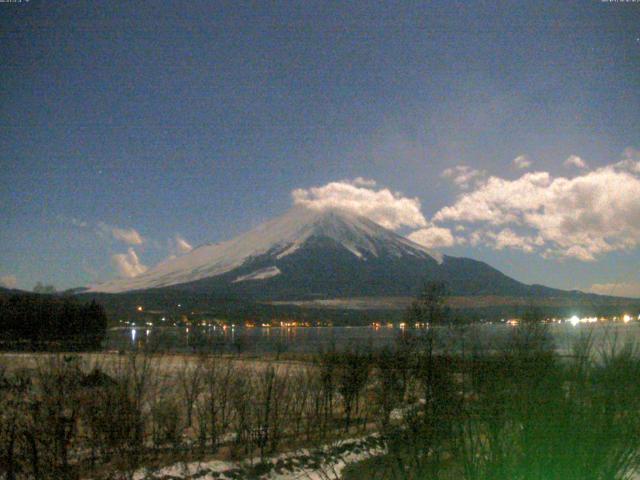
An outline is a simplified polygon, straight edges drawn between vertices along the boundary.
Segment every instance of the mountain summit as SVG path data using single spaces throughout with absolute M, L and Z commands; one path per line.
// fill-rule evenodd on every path
M 89 292 L 115 293 L 165 288 L 223 296 L 244 296 L 274 299 L 303 298 L 323 298 L 357 296 L 413 295 L 424 281 L 435 280 L 446 282 L 454 295 L 531 295 L 554 290 L 524 285 L 506 276 L 486 264 L 469 259 L 439 255 L 361 216 L 341 210 L 327 210 L 319 211 L 297 206 L 283 215 L 231 240 L 220 243 L 203 245 L 182 256 L 166 260 L 137 277 L 118 279 L 90 287 Z
M 144 273 L 133 278 L 122 278 L 89 287 L 89 291 L 112 293 L 178 285 L 224 274 L 241 267 L 255 263 L 259 259 L 272 258 L 274 265 L 235 278 L 233 282 L 267 279 L 281 273 L 275 264 L 292 254 L 308 243 L 322 239 L 333 241 L 335 247 L 341 247 L 362 261 L 382 255 L 407 256 L 441 261 L 441 256 L 430 251 L 406 238 L 402 237 L 366 218 L 349 212 L 335 209 L 319 211 L 297 206 L 290 209 L 287 213 L 229 241 L 199 246 L 187 254 L 166 260 Z

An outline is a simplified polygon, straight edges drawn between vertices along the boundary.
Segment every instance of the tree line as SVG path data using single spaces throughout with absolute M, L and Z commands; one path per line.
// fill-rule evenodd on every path
M 107 318 L 103 307 L 94 301 L 82 303 L 71 297 L 65 296 L 26 294 L 18 294 L 0 298 L 0 340 L 5 347 L 13 348 L 17 347 L 51 349 L 57 345 L 63 348 L 99 348 L 106 332 Z

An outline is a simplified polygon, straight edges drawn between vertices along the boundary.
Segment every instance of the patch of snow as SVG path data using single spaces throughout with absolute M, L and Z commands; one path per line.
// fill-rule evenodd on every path
M 216 460 L 205 462 L 178 463 L 158 470 L 149 470 L 144 468 L 135 472 L 133 476 L 133 480 L 141 480 L 163 478 L 188 478 L 193 477 L 203 470 L 209 470 L 213 472 L 222 472 L 237 468 L 237 465 L 234 463 Z M 206 476 L 201 478 L 215 478 Z
M 363 254 L 359 252 L 356 248 L 345 244 L 344 247 L 357 257 L 359 258 L 363 258 Z
M 278 259 L 280 259 L 289 255 L 295 252 L 302 245 L 298 244 L 293 244 L 288 248 L 284 250 L 275 257 Z
M 265 459 L 265 463 L 269 467 L 268 471 L 258 477 L 261 480 L 294 480 L 299 479 L 318 480 L 339 479 L 345 467 L 372 457 L 385 454 L 386 450 L 378 434 L 374 434 L 367 437 L 357 438 L 339 441 L 313 450 L 300 449 L 278 455 Z M 134 480 L 156 480 L 169 478 L 177 480 L 207 480 L 233 478 L 249 478 L 247 467 L 258 464 L 259 457 L 241 462 L 228 462 L 215 460 L 201 462 L 179 463 L 156 470 L 141 469 L 135 472 L 133 476 Z
M 279 268 L 275 266 L 271 266 L 266 268 L 260 269 L 249 274 L 243 275 L 236 278 L 232 283 L 236 283 L 249 280 L 259 280 L 271 278 L 282 273 Z

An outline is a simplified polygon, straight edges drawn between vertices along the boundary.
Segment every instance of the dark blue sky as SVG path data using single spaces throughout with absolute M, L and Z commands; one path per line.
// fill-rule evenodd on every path
M 129 245 L 105 233 L 111 228 L 135 229 L 145 240 L 134 248 L 143 264 L 151 265 L 171 254 L 170 240 L 179 234 L 193 244 L 227 239 L 287 210 L 291 204 L 291 190 L 362 176 L 409 197 L 419 197 L 426 218 L 454 202 L 460 192 L 440 174 L 447 168 L 462 164 L 502 178 L 515 179 L 524 173 L 513 168 L 512 159 L 525 154 L 533 163 L 532 170 L 572 176 L 561 164 L 571 155 L 578 155 L 593 169 L 618 162 L 625 148 L 640 148 L 640 3 L 566 2 L 388 2 L 384 3 L 284 2 L 58 2 L 34 0 L 21 3 L 0 3 L 0 277 L 15 278 L 18 287 L 31 288 L 38 280 L 65 288 L 115 276 L 111 256 L 128 251 Z M 482 259 L 520 280 L 570 288 L 630 279 L 636 282 L 639 256 L 635 246 L 600 255 L 595 262 L 544 258 L 539 254 L 465 243 L 442 251 Z

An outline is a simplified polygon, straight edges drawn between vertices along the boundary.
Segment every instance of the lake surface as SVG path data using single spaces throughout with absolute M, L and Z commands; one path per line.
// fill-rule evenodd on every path
M 260 328 L 229 327 L 225 329 L 218 327 L 117 327 L 108 331 L 105 348 L 109 350 L 126 350 L 146 348 L 177 352 L 250 353 L 254 354 L 283 352 L 315 353 L 332 349 L 340 350 L 357 347 L 377 349 L 393 345 L 398 339 L 425 336 L 427 329 L 406 329 L 385 327 L 377 328 L 366 326 L 362 327 L 282 327 Z M 576 342 L 590 336 L 596 350 L 614 346 L 620 347 L 629 342 L 640 343 L 640 322 L 627 323 L 581 324 L 575 326 L 569 323 L 548 325 L 548 331 L 559 354 L 570 354 Z M 504 324 L 486 324 L 460 327 L 438 327 L 433 330 L 437 347 L 440 351 L 470 352 L 474 350 L 487 350 L 498 349 L 513 337 L 516 327 Z

